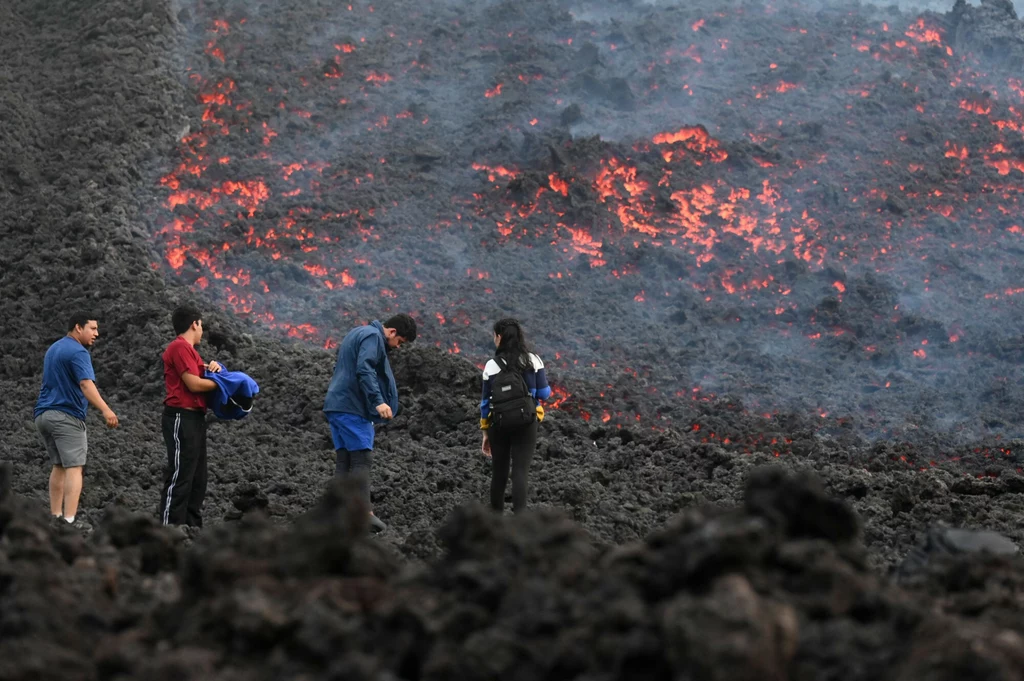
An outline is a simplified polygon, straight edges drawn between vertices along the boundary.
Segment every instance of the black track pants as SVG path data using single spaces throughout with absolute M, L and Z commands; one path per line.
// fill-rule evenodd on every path
M 167 450 L 167 462 L 159 511 L 159 517 L 162 523 L 202 527 L 201 511 L 207 488 L 207 465 L 206 422 L 204 413 L 168 407 L 164 411 L 162 419 L 162 431 Z
M 490 441 L 493 467 L 490 494 L 491 508 L 501 513 L 504 508 L 504 495 L 511 465 L 513 510 L 517 513 L 525 509 L 527 500 L 527 479 L 530 464 L 536 445 L 538 422 L 534 422 L 528 425 L 511 431 L 490 430 L 488 434 Z

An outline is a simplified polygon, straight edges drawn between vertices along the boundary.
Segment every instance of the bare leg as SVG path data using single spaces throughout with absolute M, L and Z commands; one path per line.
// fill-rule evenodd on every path
M 54 465 L 51 470 L 51 474 L 49 480 L 49 493 L 51 509 L 51 514 L 55 516 L 62 516 L 65 485 L 65 467 Z
M 82 466 L 65 468 L 64 493 L 64 518 L 71 518 L 75 516 L 78 508 L 79 500 L 82 489 Z

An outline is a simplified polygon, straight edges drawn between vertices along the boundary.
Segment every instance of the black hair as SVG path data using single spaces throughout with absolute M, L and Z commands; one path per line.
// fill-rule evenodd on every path
M 386 328 L 391 328 L 395 329 L 396 333 L 407 342 L 414 342 L 417 336 L 417 325 L 414 319 L 407 314 L 401 313 L 389 318 L 383 325 Z
M 97 320 L 97 317 L 86 312 L 81 311 L 77 311 L 70 316 L 68 323 L 67 330 L 69 333 L 75 330 L 76 327 L 86 327 L 89 321 Z
M 202 316 L 199 310 L 195 307 L 191 305 L 183 305 L 176 308 L 172 314 L 172 323 L 174 331 L 178 336 L 188 331 L 194 322 L 201 321 Z
M 500 342 L 494 354 L 498 357 L 504 359 L 510 364 L 517 366 L 521 370 L 526 370 L 533 366 L 530 357 L 530 349 L 519 321 L 513 318 L 504 318 L 495 322 L 493 329 L 494 334 L 500 336 Z

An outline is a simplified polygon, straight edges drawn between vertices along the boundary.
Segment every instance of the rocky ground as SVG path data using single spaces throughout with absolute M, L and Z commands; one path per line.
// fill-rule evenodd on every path
M 948 556 L 917 572 L 911 590 L 898 588 L 872 571 L 857 536 L 858 519 L 845 503 L 828 498 L 814 481 L 776 467 L 751 474 L 742 502 L 732 510 L 688 509 L 641 541 L 602 547 L 563 513 L 539 509 L 521 518 L 500 520 L 477 504 L 459 507 L 437 531 L 445 556 L 425 566 L 403 563 L 385 544 L 367 537 L 364 517 L 337 485 L 289 528 L 271 524 L 260 514 L 208 530 L 187 554 L 180 551 L 185 538 L 144 515 L 113 508 L 89 543 L 68 527 L 48 527 L 33 503 L 9 492 L 9 467 L 4 467 L 0 508 L 3 653 L 0 672 L 7 679 L 177 678 L 582 679 L 1015 679 L 1024 671 L 1020 633 L 1021 558 Z

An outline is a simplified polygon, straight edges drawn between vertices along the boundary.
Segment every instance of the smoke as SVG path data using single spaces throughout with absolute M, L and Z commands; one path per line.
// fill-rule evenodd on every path
M 896 7 L 902 12 L 911 14 L 926 11 L 943 13 L 952 9 L 956 0 L 895 0 L 895 2 L 886 2 L 864 3 L 864 5 L 874 5 L 878 7 Z M 837 3 L 824 0 L 808 0 L 800 4 L 809 10 L 815 11 L 831 7 L 845 7 L 847 3 Z M 663 7 L 682 6 L 686 4 L 676 0 L 640 0 L 642 4 Z M 1024 3 L 1015 1 L 1012 4 L 1018 17 L 1024 16 Z M 967 0 L 968 5 L 976 7 L 981 5 L 981 0 Z M 602 10 L 607 13 L 611 10 L 606 7 Z
M 948 0 L 944 1 L 936 0 L 899 0 L 896 4 L 901 11 L 908 12 L 933 11 L 934 12 L 946 12 L 953 8 L 954 2 Z M 1016 13 L 1019 19 L 1024 11 L 1024 3 L 1014 1 L 1012 4 Z M 979 7 L 982 3 L 978 0 L 968 0 L 967 4 L 974 7 Z

